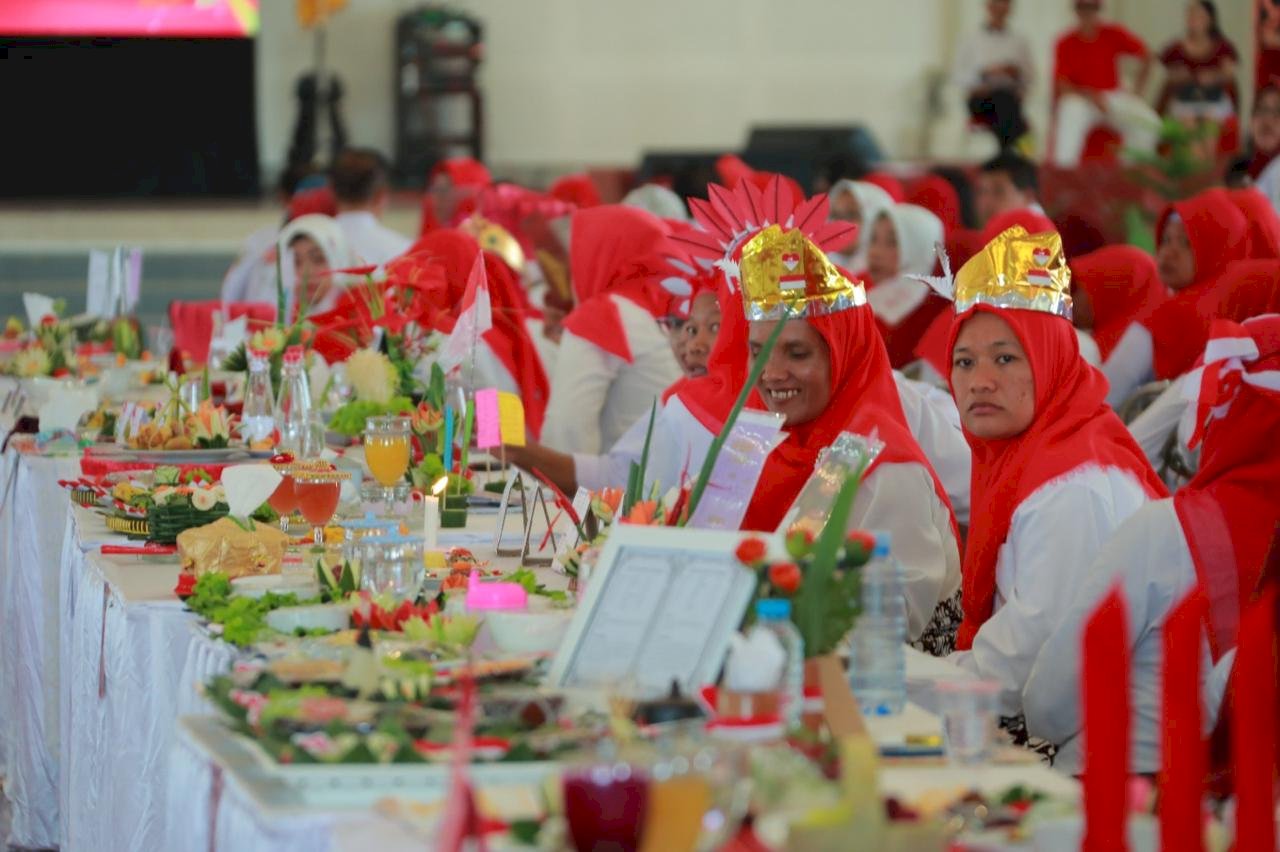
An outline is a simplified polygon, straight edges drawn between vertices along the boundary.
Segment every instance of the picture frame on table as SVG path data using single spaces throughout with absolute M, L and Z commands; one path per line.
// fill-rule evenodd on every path
M 555 688 L 612 690 L 639 698 L 666 695 L 675 682 L 686 696 L 717 678 L 733 635 L 738 628 L 754 595 L 756 576 L 734 556 L 738 544 L 751 533 L 621 524 L 613 526 L 567 633 L 549 669 L 545 685 Z

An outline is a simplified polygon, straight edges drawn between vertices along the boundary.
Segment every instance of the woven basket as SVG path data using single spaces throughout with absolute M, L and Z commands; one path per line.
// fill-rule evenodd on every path
M 78 505 L 85 508 L 90 508 L 97 505 L 99 494 L 95 489 L 78 487 L 71 490 L 70 495 L 72 501 Z
M 209 524 L 229 514 L 229 508 L 223 503 L 211 510 L 205 511 L 196 510 L 191 504 L 182 505 L 153 506 L 149 511 L 147 518 L 149 526 L 149 540 L 164 544 L 174 544 L 178 535 L 185 530 Z
M 105 524 L 108 530 L 126 535 L 132 538 L 146 539 L 149 534 L 149 526 L 146 518 L 120 515 L 105 515 Z

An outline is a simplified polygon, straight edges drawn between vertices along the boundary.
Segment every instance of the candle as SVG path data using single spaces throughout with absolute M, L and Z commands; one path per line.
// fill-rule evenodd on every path
M 438 550 L 439 542 L 439 534 L 441 517 L 440 513 L 439 498 L 433 495 L 426 495 L 424 499 L 424 522 L 425 550 Z

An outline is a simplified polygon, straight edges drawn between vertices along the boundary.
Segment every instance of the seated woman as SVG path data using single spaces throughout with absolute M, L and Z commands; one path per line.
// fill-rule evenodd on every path
M 1207 341 L 1209 326 L 1218 306 L 1221 279 L 1229 264 L 1244 258 L 1247 247 L 1248 222 L 1224 190 L 1213 189 L 1167 207 L 1157 222 L 1158 245 L 1156 259 L 1161 281 L 1172 297 L 1162 303 L 1148 318 L 1130 324 L 1101 368 L 1111 385 L 1107 400 L 1114 407 L 1121 405 L 1139 386 L 1154 379 L 1171 379 L 1189 370 Z
M 652 261 L 669 232 L 665 223 L 640 209 L 607 204 L 573 213 L 570 243 L 570 277 L 577 305 L 566 318 L 555 366 L 550 369 L 551 393 L 542 439 L 550 448 L 596 454 L 613 445 L 628 428 L 648 412 L 654 401 L 679 375 L 679 368 L 658 319 L 664 306 L 654 289 Z
M 292 317 L 301 308 L 308 316 L 332 309 L 344 285 L 333 272 L 351 267 L 353 258 L 342 231 L 332 217 L 321 214 L 307 214 L 292 220 L 281 231 L 277 241 L 277 250 L 284 261 L 280 265 L 286 299 L 286 315 Z
M 518 281 L 510 266 L 494 253 L 485 250 L 483 258 L 491 305 L 492 326 L 478 337 L 474 359 L 460 367 L 465 384 L 476 389 L 493 387 L 518 394 L 524 405 L 526 426 L 530 437 L 537 439 L 542 430 L 550 391 L 547 375 L 527 323 Z M 477 256 L 481 254 L 480 245 L 472 235 L 460 229 L 437 227 L 418 240 L 411 251 L 432 257 L 444 270 L 447 287 L 446 304 L 455 312 L 462 299 Z M 449 333 L 456 315 L 449 314 L 447 320 L 442 318 L 440 332 Z
M 1147 319 L 1167 297 L 1167 291 L 1160 281 L 1157 266 L 1149 254 L 1133 246 L 1115 245 L 1102 248 L 1071 260 L 1073 312 L 1073 322 L 1079 332 L 1082 357 L 1095 366 L 1102 364 L 1115 348 L 1121 336 L 1130 324 Z
M 1280 382 L 1280 317 L 1274 315 L 1237 325 L 1224 322 L 1210 346 L 1219 356 L 1188 378 L 1187 390 L 1195 399 L 1201 425 L 1192 442 L 1203 441 L 1200 472 L 1172 498 L 1148 503 L 1127 519 L 1076 582 L 1063 616 L 1041 648 L 1022 692 L 1028 731 L 1059 746 L 1054 766 L 1071 773 L 1080 772 L 1080 638 L 1083 624 L 1101 598 L 1118 583 L 1127 602 L 1133 720 L 1131 771 L 1139 773 L 1159 772 L 1161 735 L 1162 629 L 1171 610 L 1198 586 L 1208 603 L 1208 635 L 1202 651 L 1201 678 L 1208 721 L 1212 722 L 1235 640 L 1240 613 L 1258 591 L 1270 543 L 1280 520 L 1280 494 L 1274 486 L 1280 473 Z M 1243 363 L 1233 367 L 1228 359 L 1239 357 Z
M 937 249 L 944 241 L 944 228 L 940 219 L 925 208 L 910 204 L 896 204 L 881 212 L 872 225 L 864 278 L 869 282 L 868 299 L 886 346 L 892 367 L 898 370 L 915 359 L 913 348 L 932 321 L 946 310 L 947 303 L 932 292 L 928 284 L 918 278 L 933 273 L 937 260 Z
M 843 179 L 836 182 L 828 193 L 829 216 L 832 220 L 851 224 L 859 228 L 855 239 L 845 250 L 830 253 L 831 261 L 857 275 L 865 271 L 873 223 L 878 219 L 880 213 L 894 205 L 894 200 L 886 190 L 871 182 Z
M 1000 683 L 999 710 L 1003 717 L 1019 716 L 1022 690 L 1038 651 L 1058 620 L 1080 574 L 1119 525 L 1149 500 L 1165 496 L 1165 489 L 1122 424 L 1105 404 L 1105 378 L 1082 360 L 1071 318 L 1070 278 L 1056 233 L 1030 235 L 1015 227 L 997 237 L 961 268 L 950 285 L 956 310 L 950 338 L 951 385 L 973 456 L 972 505 L 981 509 L 972 514 L 964 565 L 963 616 L 953 660 L 965 670 Z

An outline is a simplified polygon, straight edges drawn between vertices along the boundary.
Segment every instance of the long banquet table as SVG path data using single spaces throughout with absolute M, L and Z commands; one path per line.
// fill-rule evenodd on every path
M 13 811 L 9 843 L 20 847 L 107 850 L 203 850 L 421 848 L 423 839 L 356 797 L 341 807 L 302 806 L 256 769 L 245 748 L 210 722 L 196 685 L 231 666 L 236 650 L 209 634 L 172 594 L 179 568 L 174 558 L 102 555 L 101 545 L 121 542 L 95 513 L 73 506 L 57 480 L 79 476 L 78 459 L 41 455 L 27 442 L 15 440 L 0 458 L 0 776 Z M 969 769 L 888 767 L 881 780 L 888 792 L 969 782 L 994 787 L 1018 781 L 1074 796 L 1074 782 L 1036 764 Z M 444 532 L 441 544 L 470 546 L 480 558 L 493 559 L 494 515 L 473 514 L 467 530 Z M 943 661 L 914 654 L 907 658 L 914 702 L 928 704 L 928 683 L 958 672 Z M 515 560 L 494 560 L 500 567 L 515 567 Z

